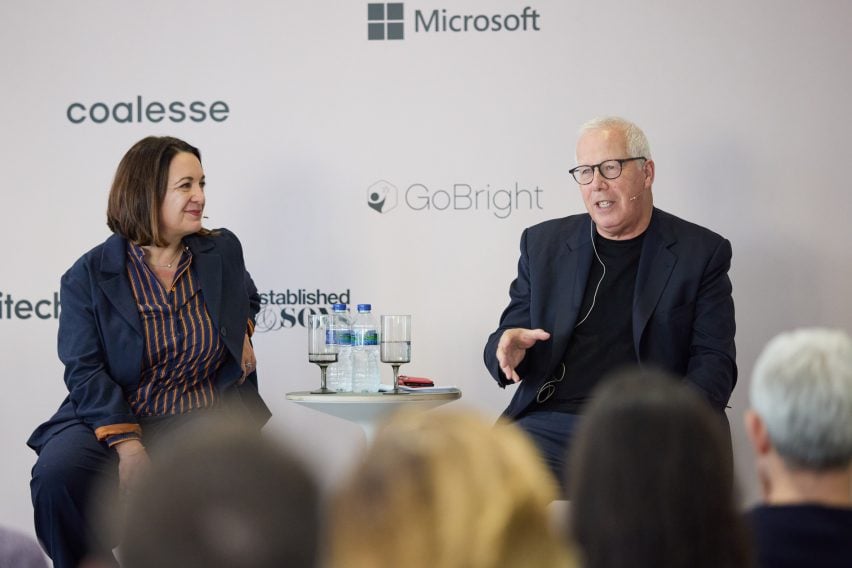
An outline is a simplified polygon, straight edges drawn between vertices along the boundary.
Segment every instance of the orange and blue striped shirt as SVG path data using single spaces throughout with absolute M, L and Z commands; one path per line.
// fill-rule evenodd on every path
M 144 335 L 144 343 L 142 373 L 138 387 L 127 399 L 136 417 L 155 417 L 184 414 L 194 410 L 214 407 L 218 401 L 214 379 L 226 356 L 226 349 L 208 313 L 199 281 L 192 266 L 192 253 L 185 247 L 178 265 L 172 285 L 169 289 L 164 288 L 144 260 L 144 250 L 139 246 L 128 242 L 127 269 L 133 295 L 136 300 Z M 128 432 L 118 432 L 106 438 L 109 445 L 140 436 L 138 427 Z

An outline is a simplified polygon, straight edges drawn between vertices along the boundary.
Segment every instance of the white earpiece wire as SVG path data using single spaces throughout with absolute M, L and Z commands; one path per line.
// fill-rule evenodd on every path
M 564 378 L 566 370 L 564 362 L 561 365 L 561 375 L 544 383 L 540 388 L 537 393 L 536 399 L 538 403 L 543 403 L 554 395 L 556 391 L 556 384 L 562 381 Z M 595 256 L 602 267 L 603 272 L 595 288 L 591 305 L 588 311 L 581 321 L 575 325 L 575 329 L 585 322 L 591 313 L 595 305 L 598 291 L 606 273 L 606 267 L 599 255 L 596 249 L 594 237 L 594 224 L 590 223 L 590 235 L 593 249 Z
M 585 322 L 591 313 L 595 305 L 598 291 L 601 284 L 606 274 L 606 267 L 599 255 L 596 249 L 593 231 L 594 231 L 594 224 L 593 221 L 590 225 L 590 234 L 591 242 L 595 256 L 603 269 L 603 272 L 595 288 L 591 305 L 588 311 L 581 321 L 575 325 L 575 329 Z

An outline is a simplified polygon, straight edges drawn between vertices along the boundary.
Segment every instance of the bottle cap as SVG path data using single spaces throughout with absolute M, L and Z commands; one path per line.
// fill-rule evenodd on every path
M 347 305 L 348 304 L 342 303 L 336 303 L 332 305 L 333 312 L 334 311 L 346 311 Z
M 357 308 L 359 312 L 366 311 L 371 311 L 371 304 L 359 304 L 358 303 Z

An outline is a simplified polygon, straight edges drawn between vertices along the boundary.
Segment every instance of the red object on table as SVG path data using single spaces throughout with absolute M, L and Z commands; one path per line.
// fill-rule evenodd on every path
M 411 387 L 429 387 L 434 386 L 434 382 L 431 379 L 422 377 L 415 377 L 404 375 L 399 375 L 398 379 L 399 385 Z

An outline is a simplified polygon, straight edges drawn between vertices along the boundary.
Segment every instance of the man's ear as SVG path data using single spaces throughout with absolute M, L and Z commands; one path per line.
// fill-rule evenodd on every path
M 771 444 L 765 424 L 759 415 L 753 409 L 749 409 L 745 411 L 744 419 L 745 429 L 754 451 L 756 455 L 761 456 L 770 452 Z
M 645 180 L 644 185 L 645 189 L 649 189 L 652 185 L 654 181 L 655 177 L 655 164 L 653 160 L 647 160 L 643 165 L 643 171 L 645 175 Z

